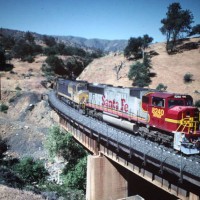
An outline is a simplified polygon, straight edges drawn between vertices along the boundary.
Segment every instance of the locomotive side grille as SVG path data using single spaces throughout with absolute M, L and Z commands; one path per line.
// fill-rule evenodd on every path
M 130 92 L 130 96 L 140 98 L 140 91 L 138 90 L 131 89 Z
M 103 96 L 104 92 L 104 89 L 105 88 L 101 87 L 92 86 L 91 85 L 89 86 L 88 87 L 89 92 L 98 94 L 102 94 Z

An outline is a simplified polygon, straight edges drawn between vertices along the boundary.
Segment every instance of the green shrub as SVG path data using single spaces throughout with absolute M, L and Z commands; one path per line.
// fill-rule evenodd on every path
M 167 89 L 167 85 L 166 87 L 163 83 L 160 83 L 156 88 L 156 90 L 163 91 L 165 91 Z
M 25 182 L 29 184 L 34 183 L 41 183 L 45 181 L 48 174 L 48 173 L 43 164 L 42 161 L 37 160 L 35 161 L 34 162 L 33 158 L 27 157 L 28 158 L 24 158 L 20 161 L 21 162 L 14 165 L 13 169 Z
M 44 74 L 45 77 L 46 75 L 46 77 L 55 75 L 54 71 L 52 67 L 46 64 L 42 64 L 42 65 L 41 69 Z
M 15 90 L 19 90 L 17 91 L 22 90 L 18 85 L 15 89 Z
M 193 75 L 190 73 L 186 73 L 184 76 L 184 82 L 187 83 L 191 82 L 193 79 L 192 80 Z
M 28 61 L 26 62 L 30 63 L 34 62 L 34 57 L 30 55 L 29 55 L 22 60 L 24 61 Z
M 20 97 L 22 95 L 20 91 L 17 91 L 16 93 L 16 97 Z
M 200 107 L 200 100 L 197 100 L 195 103 L 196 108 L 197 107 Z
M 9 100 L 9 103 L 11 103 L 15 101 L 15 97 L 11 97 Z
M 71 162 L 76 164 L 78 159 L 79 159 L 85 156 L 86 154 L 86 153 L 82 147 L 76 142 L 71 134 L 64 132 L 62 132 L 58 126 L 53 126 L 49 131 L 49 133 L 45 143 L 45 147 L 49 152 L 50 157 L 54 158 L 56 155 L 60 155 L 64 157 L 68 162 L 68 166 L 69 166 Z
M 81 159 L 80 160 L 75 166 L 75 167 L 70 170 L 64 177 L 64 185 L 65 183 L 67 188 L 68 187 L 73 189 L 77 189 L 85 191 L 86 189 L 86 178 L 87 162 L 87 157 L 85 157 Z
M 9 107 L 8 106 L 4 104 L 0 104 L 0 111 L 6 113 Z
M 138 62 L 138 61 L 132 65 L 131 65 L 129 70 L 128 75 L 129 80 L 133 80 L 133 85 L 140 87 L 150 86 L 148 85 L 152 82 L 150 76 L 150 70 L 152 67 L 150 57 L 147 55 L 145 55 L 143 61 L 144 62 Z
M 51 157 L 55 157 L 57 155 L 61 155 L 67 162 L 67 164 L 63 170 L 63 178 L 66 188 L 73 188 L 86 191 L 85 190 L 86 182 L 86 151 L 76 142 L 71 134 L 64 132 L 60 131 L 59 127 L 55 126 L 51 128 L 45 143 L 45 146 L 49 152 L 49 153 Z

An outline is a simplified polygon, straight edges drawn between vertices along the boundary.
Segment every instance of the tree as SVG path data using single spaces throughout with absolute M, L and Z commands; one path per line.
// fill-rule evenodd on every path
M 61 55 L 65 55 L 65 47 L 66 47 L 64 43 L 58 43 L 56 46 L 57 53 L 59 53 Z
M 142 37 L 134 38 L 130 38 L 128 42 L 128 44 L 124 50 L 124 53 L 125 57 L 129 57 L 133 54 L 136 59 L 138 58 L 142 58 L 143 57 L 144 59 L 145 50 L 148 46 L 153 40 L 153 38 L 146 34 Z
M 51 36 L 48 36 L 44 35 L 43 38 L 44 43 L 48 46 L 51 47 L 56 45 L 57 44 L 55 38 Z
M 17 58 L 21 58 L 23 60 L 26 56 L 31 55 L 32 55 L 32 50 L 31 45 L 26 42 L 25 39 L 19 39 L 16 43 L 14 47 L 13 48 L 13 52 L 15 57 Z
M 4 52 L 3 48 L 0 47 L 0 70 L 5 68 L 6 60 L 5 52 Z
M 124 54 L 126 58 L 127 56 L 127 58 L 131 56 L 132 55 L 134 55 L 135 59 L 143 57 L 142 56 L 142 50 L 141 52 L 142 41 L 141 37 L 137 38 L 133 38 L 131 37 L 128 42 L 128 44 L 124 50 Z
M 3 157 L 4 158 L 5 155 L 3 154 L 7 151 L 7 147 L 6 140 L 3 140 L 1 137 L 0 135 L 0 163 Z
M 73 79 L 74 78 L 80 75 L 81 71 L 82 72 L 86 65 L 87 61 L 87 60 L 86 58 L 86 62 L 85 64 L 84 59 L 77 56 L 73 56 L 66 58 L 67 59 L 63 62 L 65 63 L 65 68 L 67 69 L 69 77 Z
M 147 34 L 145 34 L 142 39 L 142 43 L 143 57 L 144 58 L 146 47 L 147 49 L 149 45 L 151 42 L 152 44 L 153 38 L 151 37 Z
M 46 60 L 45 60 L 48 65 L 52 67 L 52 70 L 54 73 L 62 75 L 67 74 L 67 70 L 64 69 L 64 64 L 62 60 L 56 56 L 52 55 L 48 56 Z
M 114 70 L 116 73 L 116 80 L 118 80 L 122 77 L 119 77 L 119 73 L 123 67 L 124 66 L 124 62 L 120 61 L 122 62 L 118 65 L 115 65 Z
M 27 41 L 32 44 L 33 44 L 35 39 L 33 35 L 29 32 L 29 31 L 25 33 L 25 37 L 24 37 L 26 41 Z
M 15 44 L 15 41 L 13 37 L 9 36 L 2 36 L 4 37 L 0 37 L 0 42 L 4 49 L 9 50 L 11 50 Z
M 145 55 L 142 63 L 140 62 L 136 62 L 135 64 L 131 65 L 128 75 L 129 80 L 134 80 L 133 85 L 140 87 L 144 87 L 149 85 L 151 83 L 150 74 L 151 64 L 149 56 Z
M 163 25 L 160 29 L 163 35 L 166 35 L 167 44 L 166 45 L 167 52 L 174 51 L 174 49 L 176 45 L 177 40 L 190 32 L 191 27 L 191 23 L 193 23 L 193 17 L 192 13 L 188 10 L 182 10 L 180 3 L 173 3 L 169 5 L 167 13 L 166 12 L 167 17 L 162 19 L 161 22 Z

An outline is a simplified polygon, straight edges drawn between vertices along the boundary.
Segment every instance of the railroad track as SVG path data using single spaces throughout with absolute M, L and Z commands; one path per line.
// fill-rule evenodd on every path
M 94 137 L 108 143 L 117 149 L 126 153 L 129 155 L 135 156 L 145 160 L 144 161 L 152 164 L 156 166 L 161 168 L 161 170 L 166 170 L 176 174 L 179 178 L 188 179 L 191 183 L 197 185 L 199 188 L 200 182 L 200 155 L 192 156 L 186 156 L 179 154 L 175 151 L 162 145 L 158 145 L 157 143 L 147 140 L 139 136 L 132 135 L 127 132 L 114 127 L 96 119 L 82 115 L 79 111 L 72 108 L 67 105 L 63 102 L 57 99 L 55 92 L 51 92 L 49 95 L 49 103 L 52 108 L 56 109 L 63 117 L 66 116 L 74 121 L 79 124 L 91 130 Z

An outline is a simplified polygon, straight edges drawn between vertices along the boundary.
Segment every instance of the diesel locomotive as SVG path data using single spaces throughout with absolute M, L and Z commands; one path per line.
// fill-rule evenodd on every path
M 82 109 L 84 114 L 92 116 L 111 124 L 130 131 L 134 134 L 138 134 L 144 137 L 158 142 L 162 144 L 172 145 L 174 149 L 189 155 L 190 154 L 198 154 L 200 151 L 200 113 L 198 109 L 193 106 L 193 101 L 192 96 L 158 91 L 145 88 L 121 87 L 115 87 L 111 85 L 101 84 L 94 84 L 83 81 L 75 81 L 60 79 L 58 79 L 55 89 L 58 97 L 69 105 L 78 109 Z

